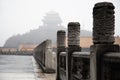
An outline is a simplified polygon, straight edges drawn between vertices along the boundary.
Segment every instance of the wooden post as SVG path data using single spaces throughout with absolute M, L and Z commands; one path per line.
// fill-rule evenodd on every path
M 60 52 L 64 52 L 66 49 L 65 50 L 66 40 L 66 32 L 63 30 L 59 30 L 57 33 L 57 75 L 56 80 L 61 80 L 60 77 L 59 69 L 60 67 L 59 58 Z
M 77 22 L 70 22 L 68 25 L 68 46 L 67 59 L 66 72 L 67 80 L 72 80 L 72 66 L 71 68 L 72 64 L 71 66 L 72 53 L 75 51 L 81 51 L 80 44 L 80 24 Z
M 114 7 L 112 3 L 108 2 L 102 2 L 100 3 L 95 4 L 94 8 L 93 9 L 93 43 L 95 44 L 91 46 L 90 62 L 90 70 L 91 80 L 109 80 L 111 79 L 106 78 L 108 79 L 104 78 L 106 77 L 104 76 L 108 74 L 105 74 L 104 62 L 104 58 L 103 60 L 104 54 L 106 54 L 108 52 L 115 52 L 119 51 L 119 47 L 120 46 L 116 45 L 113 44 L 115 39 L 114 36 Z

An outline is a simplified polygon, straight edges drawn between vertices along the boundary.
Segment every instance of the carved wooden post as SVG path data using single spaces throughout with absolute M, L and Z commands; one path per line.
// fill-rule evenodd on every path
M 92 46 L 91 47 L 90 62 L 90 70 L 91 80 L 111 80 L 107 77 L 108 78 L 104 78 L 106 77 L 104 76 L 109 74 L 105 74 L 106 69 L 104 67 L 104 58 L 103 60 L 104 54 L 106 54 L 108 52 L 114 52 L 119 51 L 119 47 L 120 46 L 116 45 L 113 44 L 115 39 L 114 38 L 114 7 L 112 3 L 108 2 L 103 2 L 95 4 L 94 8 L 93 9 L 93 41 L 94 45 Z
M 56 80 L 61 80 L 60 78 L 59 67 L 60 69 L 59 58 L 60 52 L 64 52 L 65 51 L 66 39 L 66 32 L 63 30 L 59 30 L 57 33 L 57 75 Z
M 114 38 L 114 16 L 115 18 L 114 13 L 114 7 L 112 3 L 106 2 L 101 2 L 103 3 L 99 3 L 95 4 L 95 7 L 93 9 L 93 43 L 96 44 L 113 44 L 115 39 Z
M 67 59 L 66 72 L 67 80 L 72 80 L 72 70 L 71 65 L 72 67 L 71 62 L 72 56 L 71 56 L 74 51 L 81 51 L 80 44 L 80 24 L 77 22 L 70 22 L 68 25 L 68 46 Z

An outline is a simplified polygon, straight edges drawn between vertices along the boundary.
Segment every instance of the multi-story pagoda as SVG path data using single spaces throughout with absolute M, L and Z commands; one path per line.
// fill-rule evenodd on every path
M 54 11 L 48 11 L 50 12 L 46 13 L 46 16 L 45 14 L 43 21 L 42 19 L 44 26 L 51 26 L 51 28 L 56 28 L 57 26 L 61 26 L 62 21 L 58 13 Z

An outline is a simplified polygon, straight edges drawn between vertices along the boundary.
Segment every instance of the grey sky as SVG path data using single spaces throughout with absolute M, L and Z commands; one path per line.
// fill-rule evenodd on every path
M 2 46 L 8 38 L 13 35 L 26 33 L 27 32 L 32 29 L 35 29 L 39 27 L 39 25 L 42 25 L 42 21 L 41 21 L 47 12 L 52 10 L 58 12 L 60 15 L 63 21 L 63 25 L 66 27 L 69 21 L 76 21 L 80 22 L 81 26 L 81 29 L 84 29 L 92 31 L 92 11 L 93 7 L 96 2 L 107 1 L 113 2 L 116 8 L 115 9 L 115 14 L 116 24 L 115 22 L 116 28 L 116 35 L 120 35 L 120 1 L 118 0 L 0 0 L 0 46 Z

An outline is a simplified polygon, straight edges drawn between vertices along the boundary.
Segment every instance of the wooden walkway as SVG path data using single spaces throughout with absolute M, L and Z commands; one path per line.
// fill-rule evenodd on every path
M 55 80 L 55 74 L 50 74 L 42 73 L 42 72 L 38 65 L 34 59 L 33 56 L 24 56 L 20 55 L 22 56 L 18 55 L 0 55 L 0 80 Z

